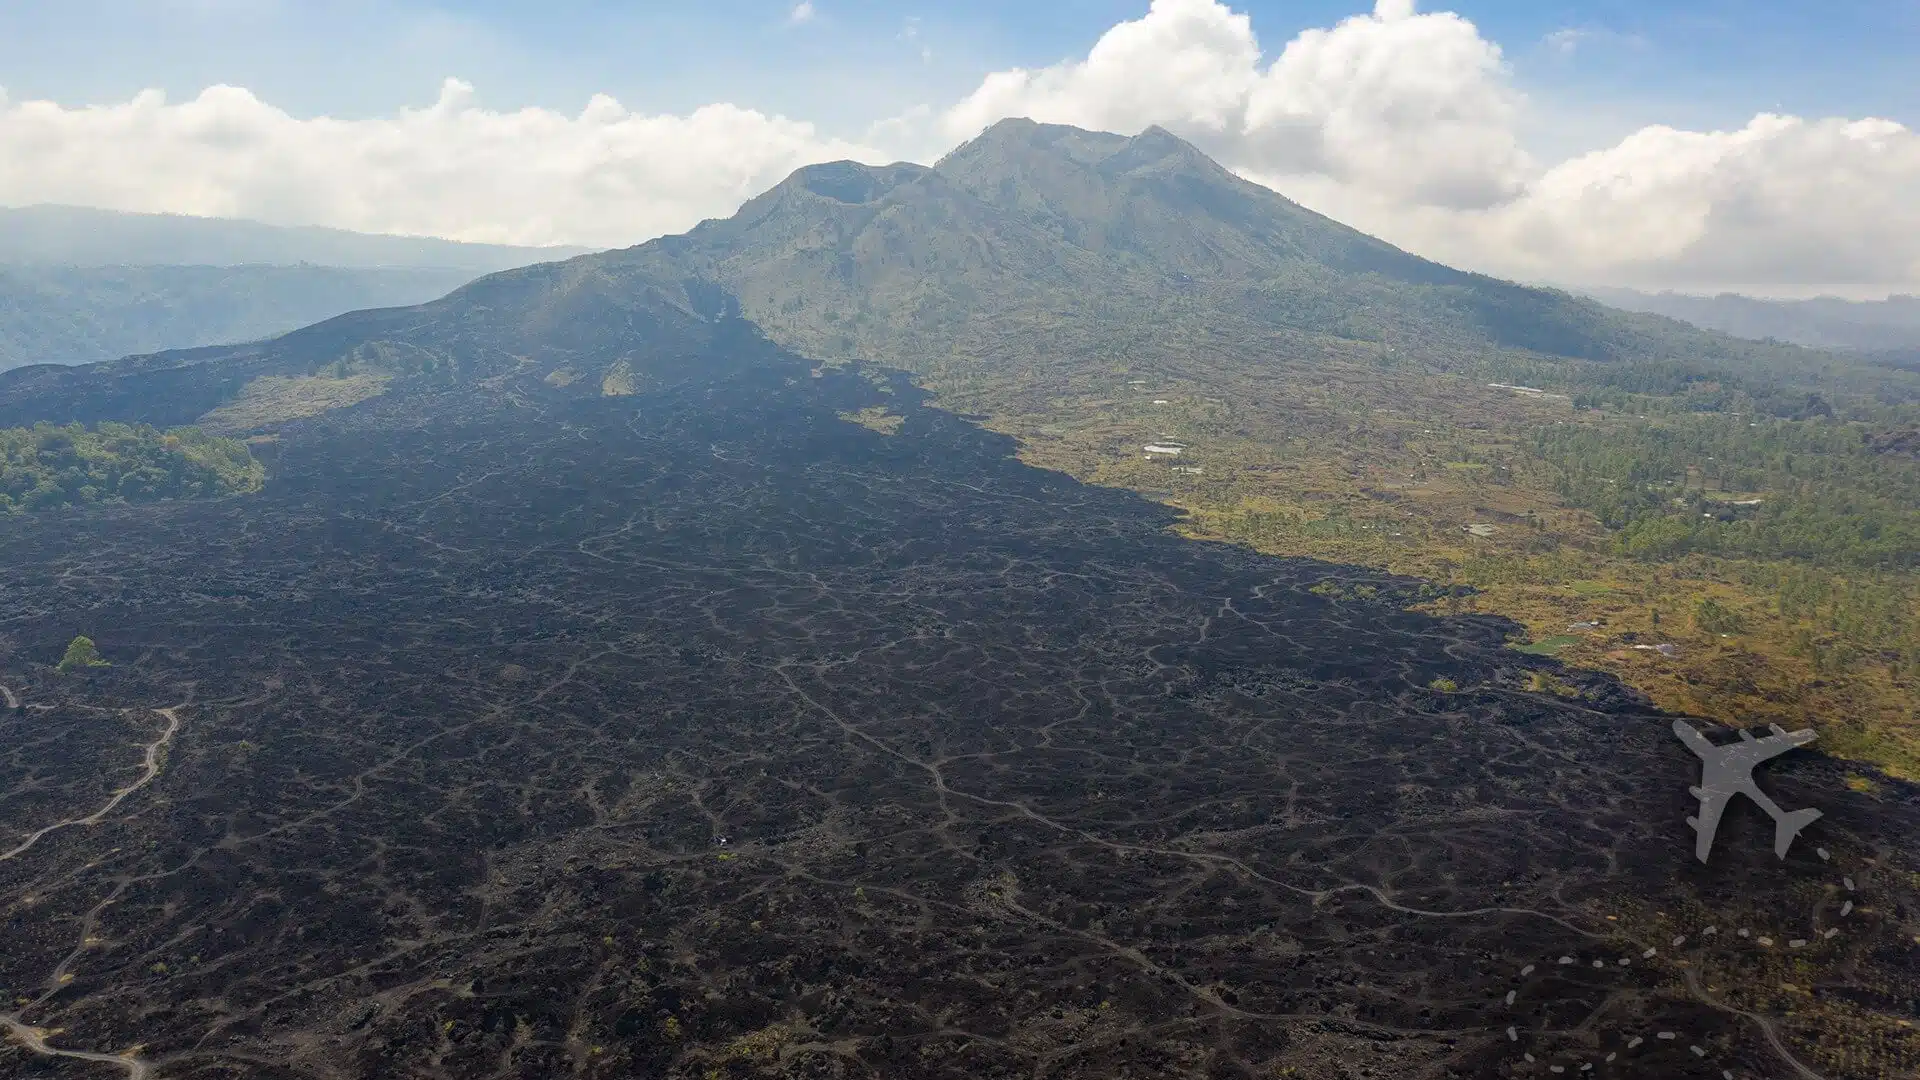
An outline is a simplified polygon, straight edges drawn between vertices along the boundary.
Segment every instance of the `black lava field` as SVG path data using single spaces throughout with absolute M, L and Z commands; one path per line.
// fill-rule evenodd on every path
M 1920 830 L 1920 808 L 1851 801 L 1824 758 L 1783 759 L 1766 780 L 1781 802 L 1828 812 L 1783 866 L 1750 806 L 1729 813 L 1711 870 L 1691 860 L 1692 759 L 1660 715 L 1609 680 L 1506 648 L 1506 623 L 1414 613 L 1420 582 L 1177 538 L 1168 508 L 1021 464 L 1011 441 L 925 404 L 903 377 L 794 360 L 628 397 L 571 397 L 534 379 L 401 391 L 282 429 L 261 496 L 0 519 L 0 679 L 22 702 L 0 721 L 0 851 L 33 841 L 0 862 L 0 1005 L 17 1037 L 0 1044 L 0 1076 L 234 1078 L 844 1077 L 848 1078 L 1401 1077 L 1567 1075 L 1693 1077 L 1794 1075 L 1776 1043 L 1803 1054 L 1791 1020 L 1742 1014 L 1695 974 L 1722 962 L 1647 929 L 1725 911 L 1727 949 L 1736 924 L 1851 951 L 1827 992 L 1872 996 L 1913 977 L 1891 929 L 1914 891 L 1892 853 Z M 48 665 L 83 632 L 114 666 L 59 676 Z M 1836 938 L 1793 927 L 1836 925 L 1843 863 L 1867 908 Z M 906 417 L 891 436 L 839 418 L 876 404 Z M 1533 670 L 1550 670 L 1578 696 L 1527 691 Z

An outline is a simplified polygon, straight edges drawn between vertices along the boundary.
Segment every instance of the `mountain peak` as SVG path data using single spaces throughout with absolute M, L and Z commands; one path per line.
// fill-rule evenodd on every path
M 951 151 L 934 166 L 935 170 L 951 172 L 951 166 L 965 162 L 990 161 L 1011 164 L 1030 161 L 1033 154 L 1059 154 L 1082 164 L 1093 164 L 1117 152 L 1127 144 L 1127 137 L 1104 132 L 1090 131 L 1063 124 L 1040 123 L 1025 117 L 1011 117 L 996 122 L 979 135 Z
M 1159 125 L 1150 125 L 1132 137 L 1021 118 L 1006 118 L 993 125 L 937 162 L 933 170 L 978 191 L 1003 183 L 1008 177 L 1037 178 L 1044 175 L 1083 172 L 1113 180 L 1132 175 L 1183 175 L 1208 182 L 1241 185 L 1245 183 L 1192 144 Z
M 929 171 L 925 166 L 907 162 L 897 162 L 882 166 L 871 166 L 848 159 L 805 166 L 792 173 L 778 188 L 789 190 L 801 190 L 836 202 L 848 204 L 863 204 L 876 201 L 901 184 L 910 182 Z
M 1203 161 L 1208 165 L 1218 167 L 1214 161 L 1198 148 L 1160 125 L 1150 125 L 1128 141 L 1128 148 L 1141 152 L 1153 152 L 1168 155 L 1177 155 Z

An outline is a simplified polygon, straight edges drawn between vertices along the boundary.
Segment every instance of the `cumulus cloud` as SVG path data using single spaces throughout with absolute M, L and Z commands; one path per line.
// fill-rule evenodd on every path
M 1521 100 L 1507 80 L 1499 47 L 1483 39 L 1471 23 L 1452 13 L 1417 14 L 1410 0 L 1380 0 L 1373 15 L 1349 18 L 1330 30 L 1307 30 L 1292 40 L 1262 77 L 1249 100 L 1238 164 L 1253 170 L 1324 175 L 1411 202 L 1456 207 L 1487 206 L 1517 194 L 1531 165 L 1514 132 Z
M 1910 284 L 1920 282 L 1920 135 L 1887 120 L 1806 120 L 1762 114 L 1736 132 L 1693 132 L 1650 126 L 1605 149 L 1549 166 L 1534 161 L 1519 144 L 1519 121 L 1525 106 L 1497 47 L 1457 13 L 1421 13 L 1412 0 L 1379 0 L 1372 12 L 1297 34 L 1265 67 L 1250 21 L 1215 0 L 1155 0 L 1145 16 L 1110 29 L 1084 57 L 1042 69 L 995 72 L 941 118 L 948 137 L 966 137 L 1003 114 L 1131 132 L 1156 123 L 1195 141 L 1240 174 L 1417 252 L 1474 269 L 1537 280 L 1685 287 Z M 1550 40 L 1564 48 L 1602 33 L 1582 30 Z
M 1469 245 L 1503 248 L 1511 265 L 1543 275 L 1563 266 L 1671 285 L 1735 282 L 1758 284 L 1920 282 L 1920 135 L 1890 120 L 1807 120 L 1761 113 L 1739 130 L 1701 133 L 1656 126 L 1637 131 L 1613 147 L 1575 158 L 1546 170 L 1519 200 L 1489 216 Z
M 1212 0 L 1155 0 L 1147 16 L 1108 29 L 1085 58 L 1037 70 L 1015 69 L 989 74 L 971 95 L 944 113 L 941 126 L 952 139 L 969 138 L 997 120 L 1010 115 L 1097 129 L 1132 132 L 1157 122 L 1199 136 L 1237 133 L 1254 83 L 1259 52 L 1248 16 L 1233 12 Z
M 1419 14 L 1410 0 L 1380 0 L 1373 12 L 1298 34 L 1266 68 L 1249 18 L 1214 0 L 1154 0 L 1146 16 L 1109 29 L 1084 58 L 1037 70 L 1014 69 L 990 75 L 942 118 L 947 135 L 966 138 L 1006 114 L 1126 132 L 1157 123 L 1195 141 L 1237 168 L 1269 175 L 1323 175 L 1420 203 L 1485 206 L 1517 192 L 1529 165 L 1513 131 L 1520 99 L 1506 79 L 1500 50 L 1457 14 Z
M 1827 290 L 1872 295 L 1920 285 L 1920 134 L 1888 120 L 1807 120 L 1763 113 L 1735 131 L 1693 132 L 1658 126 L 1641 129 L 1615 145 L 1540 170 L 1513 199 L 1489 208 L 1470 210 L 1418 205 L 1321 176 L 1266 177 L 1249 171 L 1246 175 L 1327 214 L 1431 258 L 1502 276 L 1574 284 L 1614 284 L 1702 291 L 1730 288 L 1783 295 Z
M 1544 36 L 1543 43 L 1549 48 L 1564 55 L 1570 55 L 1577 50 L 1582 40 L 1590 38 L 1590 32 L 1580 28 L 1562 28 L 1553 31 Z
M 788 16 L 788 24 L 795 25 L 811 21 L 816 17 L 817 11 L 811 0 L 803 0 L 791 9 Z
M 1920 281 L 1920 135 L 1892 121 L 1758 116 L 1738 130 L 1702 132 L 1650 126 L 1606 148 L 1550 165 L 1529 158 L 1518 135 L 1527 105 L 1495 45 L 1459 14 L 1419 11 L 1413 0 L 1386 0 L 1331 27 L 1305 30 L 1265 55 L 1249 18 L 1217 0 L 1155 0 L 1141 17 L 1112 26 L 1084 55 L 1046 67 L 990 72 L 959 102 L 906 109 L 857 138 L 834 138 L 805 122 L 720 103 L 679 115 L 642 115 L 600 95 L 575 116 L 538 108 L 504 112 L 479 106 L 469 85 L 449 79 L 433 105 L 364 120 L 292 117 L 242 89 L 217 86 L 175 105 L 150 90 L 125 103 L 80 108 L 0 97 L 0 204 L 57 201 L 505 242 L 631 243 L 725 213 L 802 164 L 839 158 L 929 160 L 1008 114 L 1130 133 L 1158 123 L 1192 140 L 1241 174 L 1414 251 L 1464 266 L 1521 278 L 1668 286 L 1852 284 L 1910 288 Z
M 886 159 L 868 146 L 824 135 L 807 123 L 724 104 L 706 105 L 683 116 L 638 114 L 601 94 L 575 116 L 533 107 L 505 113 L 479 107 L 471 85 L 448 78 L 434 104 L 371 120 L 296 119 L 243 89 L 216 85 L 189 101 L 170 105 L 158 91 L 144 91 L 125 104 L 69 108 L 46 101 L 0 102 L 0 204 L 76 203 L 130 211 L 163 211 L 508 243 L 628 244 L 688 227 L 704 217 L 723 216 L 800 165 L 839 158 Z

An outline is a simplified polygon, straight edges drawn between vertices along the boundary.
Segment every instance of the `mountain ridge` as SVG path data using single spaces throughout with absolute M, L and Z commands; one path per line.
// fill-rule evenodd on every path
M 1133 138 L 1008 118 L 925 169 L 870 184 L 878 196 L 855 207 L 833 207 L 831 224 L 804 229 L 776 217 L 799 173 L 726 220 L 704 222 L 688 234 L 606 254 L 612 261 L 695 260 L 701 272 L 737 291 L 747 314 L 785 344 L 806 351 L 892 355 L 911 369 L 914 355 L 991 347 L 986 341 L 962 345 L 951 331 L 963 309 L 1002 319 L 1010 312 L 1067 300 L 1105 310 L 1155 311 L 1175 320 L 1198 313 L 1256 336 L 1272 331 L 1403 345 L 1439 327 L 1445 344 L 1459 351 L 1487 345 L 1582 359 L 1670 356 L 1682 352 L 1748 355 L 1767 350 L 1656 318 L 1621 313 L 1566 292 L 1518 285 L 1426 260 L 1339 223 L 1233 174 L 1164 129 L 1150 128 Z M 914 309 L 892 326 L 849 328 L 796 310 L 817 296 L 822 306 L 854 312 L 889 305 Z M 936 273 L 954 279 L 956 296 L 940 297 Z M 1033 283 L 1072 294 L 1035 300 Z M 1365 293 L 1356 306 L 1338 298 L 1342 291 Z M 873 167 L 835 163 L 842 171 Z
M 0 265 L 0 370 L 36 363 L 83 364 L 164 350 L 263 340 L 353 310 L 422 303 L 446 294 L 476 276 L 469 270 L 406 267 L 372 268 L 307 265 L 182 266 L 118 266 Z
M 161 350 L 263 340 L 353 310 L 424 303 L 486 273 L 589 252 L 579 247 L 533 248 L 361 233 L 317 227 L 283 227 L 248 220 L 124 212 L 49 204 L 0 209 L 0 370 L 36 363 L 92 363 Z
M 1827 297 L 1793 300 L 1764 298 L 1725 292 L 1710 296 L 1673 292 L 1650 293 L 1637 290 L 1594 287 L 1583 291 L 1599 300 L 1624 309 L 1658 314 L 1749 339 L 1775 338 L 1811 347 L 1857 350 L 1920 350 L 1920 296 L 1895 294 L 1878 301 L 1858 301 Z
M 1412 355 L 1440 370 L 1463 370 L 1493 355 L 1528 364 L 1685 358 L 1740 366 L 1771 378 L 1818 360 L 1803 349 L 1739 341 L 1655 316 L 1624 314 L 1567 293 L 1506 282 L 1434 263 L 1329 219 L 1233 174 L 1161 128 L 1128 137 L 1015 118 L 999 122 L 931 167 L 833 162 L 804 167 L 725 218 L 628 248 L 496 272 L 425 305 L 351 314 L 226 355 L 238 372 L 311 373 L 328 364 L 388 369 L 381 356 L 412 355 L 393 374 L 466 372 L 481 380 L 525 367 L 593 386 L 615 369 L 687 351 L 644 338 L 649 328 L 705 326 L 718 311 L 736 314 L 772 342 L 815 360 L 860 357 L 954 382 L 1012 378 L 1037 387 L 1097 364 L 1124 362 L 1184 371 L 1314 362 L 1322 356 Z M 0 415 L 18 420 L 36 412 L 22 392 L 34 386 L 76 406 L 84 383 L 118 376 L 78 372 L 0 381 Z M 120 364 L 121 374 L 178 366 L 156 358 Z M 196 353 L 194 363 L 222 363 L 221 354 Z
M 478 274 L 587 253 L 594 249 L 575 246 L 538 247 L 471 243 L 437 238 L 368 233 L 321 226 L 280 226 L 248 219 L 130 212 L 57 204 L 38 204 L 22 207 L 0 207 L 0 263 L 75 266 L 224 266 L 313 264 L 358 269 L 413 268 L 468 271 Z

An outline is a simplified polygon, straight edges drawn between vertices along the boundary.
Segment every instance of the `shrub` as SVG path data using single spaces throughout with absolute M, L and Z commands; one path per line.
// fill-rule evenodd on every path
M 64 672 L 84 668 L 109 666 L 99 653 L 95 644 L 90 638 L 83 635 L 74 638 L 69 644 L 62 659 L 57 666 L 57 671 Z

